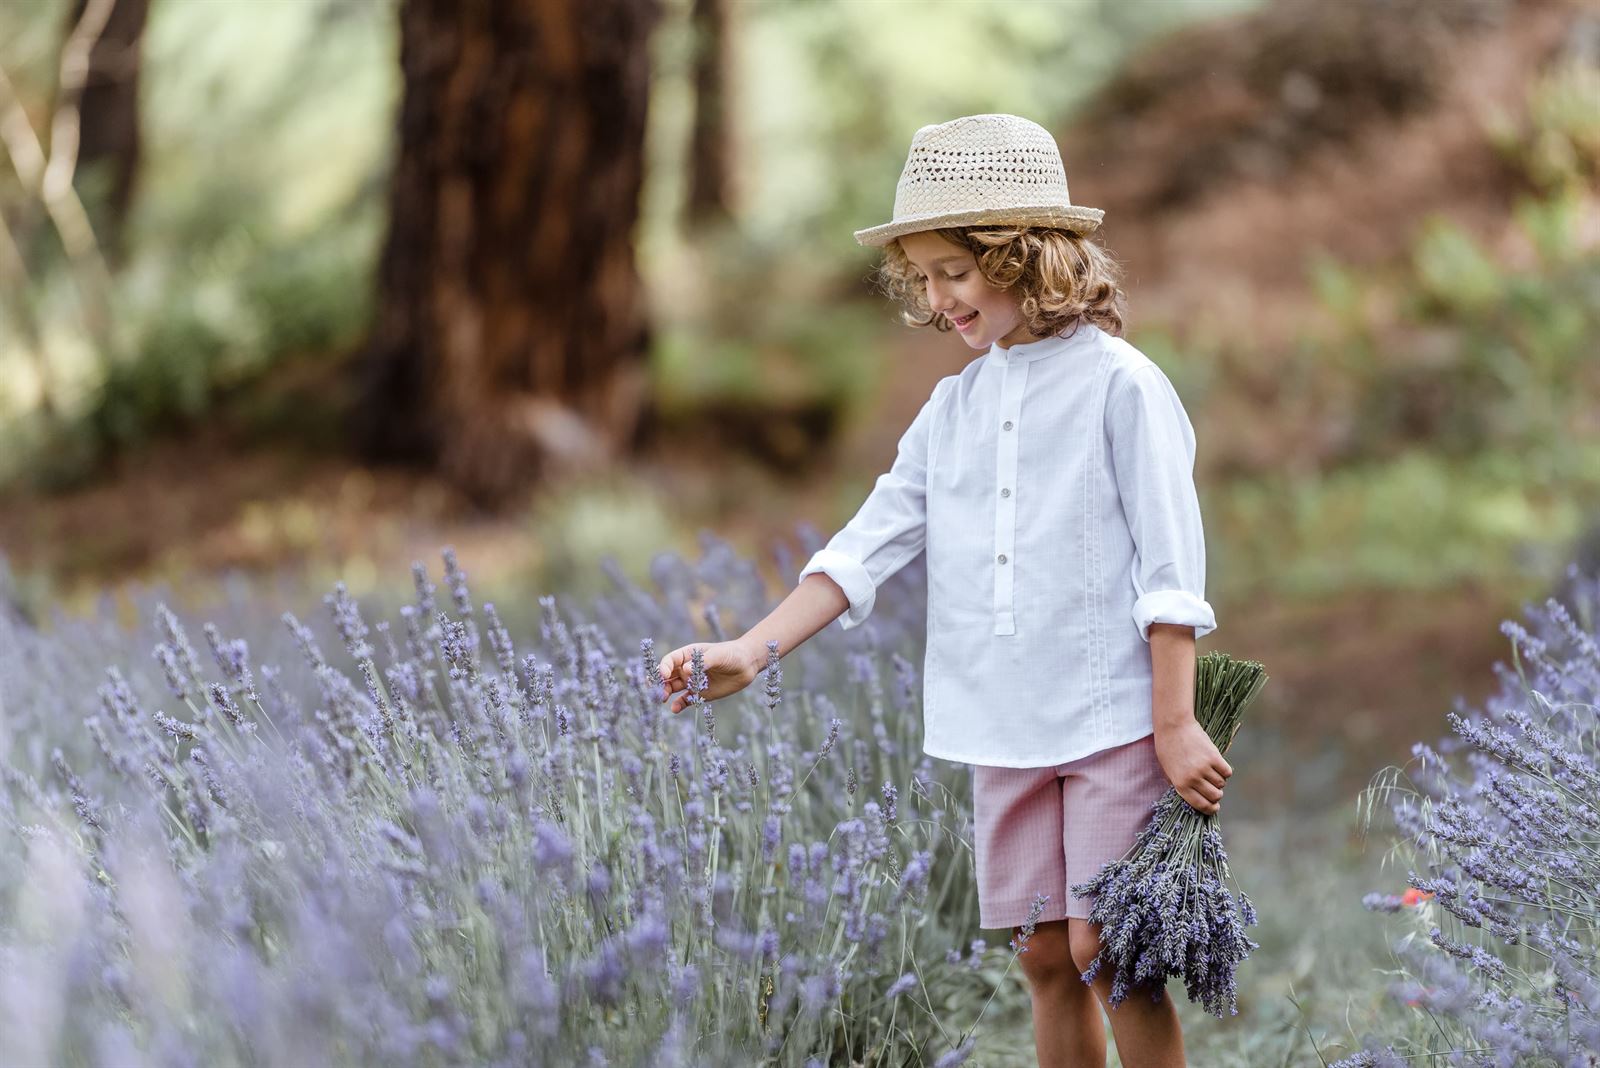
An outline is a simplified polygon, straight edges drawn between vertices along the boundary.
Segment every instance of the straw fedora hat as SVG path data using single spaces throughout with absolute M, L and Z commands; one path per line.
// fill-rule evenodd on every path
M 896 191 L 892 221 L 854 232 L 861 245 L 880 247 L 902 234 L 923 230 L 986 223 L 1048 226 L 1087 233 L 1099 227 L 1103 210 L 1071 204 L 1063 163 L 1054 138 L 1041 125 L 1011 114 L 977 114 L 922 127 L 915 133 Z

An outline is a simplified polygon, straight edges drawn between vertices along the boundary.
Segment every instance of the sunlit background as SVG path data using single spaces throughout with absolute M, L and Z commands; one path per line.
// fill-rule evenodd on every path
M 825 536 L 852 516 L 935 382 L 974 356 L 957 336 L 905 328 L 869 280 L 875 257 L 850 232 L 886 221 L 910 137 L 921 124 L 997 110 L 1036 119 L 1060 141 L 1074 201 L 1107 211 L 1098 239 L 1125 265 L 1130 340 L 1169 373 L 1194 423 L 1216 633 L 1200 645 L 1263 661 L 1273 678 L 1244 733 L 1229 798 L 1252 883 L 1278 887 L 1264 860 L 1287 850 L 1357 930 L 1361 889 L 1404 884 L 1347 832 L 1357 790 L 1443 728 L 1446 708 L 1490 694 L 1510 647 L 1498 624 L 1560 589 L 1568 565 L 1600 566 L 1600 14 L 1580 0 L 1167 0 L 988 3 L 692 0 L 610 3 L 576 66 L 557 32 L 514 33 L 423 0 L 10 0 L 0 12 L 0 606 L 43 629 L 108 606 L 131 626 L 141 590 L 199 617 L 221 592 L 311 616 L 334 581 L 377 605 L 409 595 L 412 565 L 449 546 L 514 629 L 533 630 L 544 593 L 580 601 L 614 588 L 602 562 L 647 585 L 657 553 L 697 554 L 709 534 L 758 566 L 772 603 L 793 586 L 801 529 Z M 1249 965 L 1260 1001 L 1286 1013 L 1285 990 L 1323 987 L 1320 1027 L 1338 1029 L 1342 995 L 1319 954 L 1360 939 L 1286 931 Z M 661 652 L 706 633 L 657 634 Z M 75 41 L 86 12 L 105 27 Z M 1352 958 L 1341 977 L 1384 965 Z M 759 619 L 723 617 L 735 635 Z M 1281 1063 L 1311 1063 L 1309 1043 Z

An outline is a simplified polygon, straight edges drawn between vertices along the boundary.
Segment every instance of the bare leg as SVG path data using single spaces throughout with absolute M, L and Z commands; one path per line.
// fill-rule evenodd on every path
M 1180 1024 L 1170 990 L 1164 995 L 1160 1004 L 1152 1004 L 1148 990 L 1134 990 L 1115 1008 L 1109 1006 L 1114 977 L 1110 968 L 1102 968 L 1092 985 L 1100 1003 L 1106 1006 L 1121 1063 L 1128 1068 L 1187 1068 Z M 1100 925 L 1072 916 L 1067 920 L 1074 960 L 1081 971 L 1086 971 L 1099 951 Z
M 1018 961 L 1029 983 L 1036 1050 L 1040 1068 L 1106 1068 L 1106 1037 L 1101 1008 L 1090 987 L 1083 983 L 1072 956 L 1067 921 L 1058 920 L 1038 923 Z M 1020 928 L 1013 928 L 1013 937 L 1020 937 Z

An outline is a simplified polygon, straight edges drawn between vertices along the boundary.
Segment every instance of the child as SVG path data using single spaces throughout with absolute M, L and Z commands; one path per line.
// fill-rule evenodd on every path
M 941 381 L 900 440 L 896 459 L 855 515 L 801 570 L 797 590 L 741 639 L 704 646 L 708 700 L 738 691 L 758 676 L 773 638 L 784 655 L 835 618 L 848 630 L 869 617 L 878 587 L 919 552 L 927 551 L 928 603 L 924 678 L 925 752 L 973 767 L 975 854 L 981 927 L 1021 929 L 1037 892 L 1049 898 L 1019 963 L 1029 983 L 1041 1066 L 1105 1065 L 1102 1012 L 1080 977 L 1098 953 L 1099 928 L 1086 921 L 1094 901 L 1068 892 L 1128 849 L 1169 783 L 1197 810 L 1215 814 L 1232 769 L 1193 717 L 1195 640 L 1217 626 L 1204 592 L 1204 538 L 1192 473 L 1196 442 L 1187 414 L 1163 369 L 1122 338 L 1122 298 L 1115 261 L 1087 238 L 1103 217 L 1099 209 L 1071 205 L 1060 152 L 1047 130 L 1015 115 L 981 113 L 918 129 L 897 188 L 893 221 L 855 234 L 860 243 L 885 249 L 882 275 L 910 325 L 956 330 L 980 357 Z M 1186 1063 L 1174 1001 L 1139 995 L 1120 1003 L 1110 1020 L 1123 1064 L 1151 1068 Z M 666 654 L 660 666 L 674 714 L 686 706 L 689 645 Z M 1108 1004 L 1112 975 L 1105 969 L 1091 989 Z

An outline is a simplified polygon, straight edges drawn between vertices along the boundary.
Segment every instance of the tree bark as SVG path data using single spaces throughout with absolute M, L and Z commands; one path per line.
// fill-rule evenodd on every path
M 367 457 L 432 464 L 485 507 L 499 507 L 541 475 L 600 463 L 635 445 L 644 414 L 649 333 L 643 286 L 635 264 L 633 239 L 643 175 L 651 32 L 660 17 L 659 0 L 403 0 L 400 17 L 403 92 L 388 234 L 380 259 L 375 323 L 363 357 L 354 432 Z
M 90 51 L 88 68 L 79 103 L 79 148 L 75 185 L 93 183 L 102 195 L 86 198 L 100 243 L 112 260 L 123 259 L 123 230 L 132 202 L 141 159 L 142 143 L 139 103 L 142 39 L 148 16 L 149 0 L 116 0 L 105 26 Z M 74 0 L 67 25 L 69 32 L 81 19 L 88 0 Z

